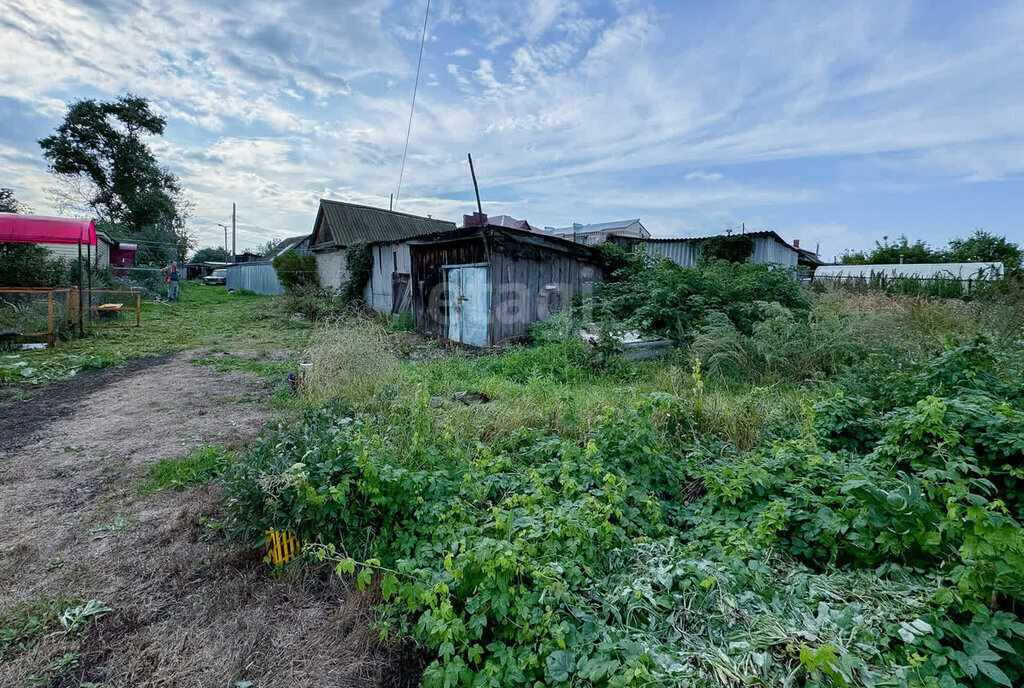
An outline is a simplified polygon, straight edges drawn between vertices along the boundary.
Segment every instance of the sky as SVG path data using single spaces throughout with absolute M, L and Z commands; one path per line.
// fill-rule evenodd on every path
M 408 155 L 396 210 L 458 221 L 476 208 L 466 154 L 472 153 L 485 210 L 552 227 L 639 217 L 655 237 L 721 233 L 725 228 L 772 229 L 827 258 L 903 234 L 940 246 L 979 227 L 1024 243 L 1024 2 L 901 1 L 709 2 L 621 0 L 432 0 Z M 36 141 L 54 131 L 70 102 L 83 98 L 111 99 L 128 91 L 147 98 L 168 121 L 165 136 L 149 141 L 159 160 L 177 174 L 195 209 L 190 225 L 200 245 L 221 245 L 233 202 L 238 205 L 238 248 L 311 231 L 320 197 L 386 207 L 398 187 L 426 1 L 0 0 L 0 187 L 9 187 L 38 214 L 54 214 L 50 176 Z

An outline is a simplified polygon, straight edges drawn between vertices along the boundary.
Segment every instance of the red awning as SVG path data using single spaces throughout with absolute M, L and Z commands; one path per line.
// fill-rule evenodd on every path
M 73 244 L 96 245 L 96 230 L 92 221 L 72 218 L 61 218 L 5 213 L 0 213 L 0 242 Z

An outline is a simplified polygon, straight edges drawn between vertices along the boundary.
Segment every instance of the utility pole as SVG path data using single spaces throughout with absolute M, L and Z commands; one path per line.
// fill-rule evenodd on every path
M 233 201 L 232 206 L 232 252 L 231 250 L 232 258 L 232 263 L 237 262 L 236 249 L 236 205 Z
M 224 229 L 225 236 L 224 241 L 225 256 L 227 259 L 228 251 L 228 225 L 221 223 L 216 223 Z

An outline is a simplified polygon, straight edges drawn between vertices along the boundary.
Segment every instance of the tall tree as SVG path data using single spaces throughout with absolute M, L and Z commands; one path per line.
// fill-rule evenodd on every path
M 0 188 L 0 212 L 15 213 L 27 213 L 31 211 L 27 206 L 16 199 L 13 190 L 9 188 Z
M 109 102 L 86 99 L 70 104 L 63 121 L 54 134 L 39 141 L 52 172 L 67 180 L 72 196 L 81 196 L 84 202 L 98 217 L 100 224 L 117 236 L 140 240 L 139 259 L 161 262 L 169 257 L 183 257 L 189 242 L 185 222 L 189 208 L 183 198 L 177 177 L 158 163 L 146 139 L 164 134 L 166 119 L 152 111 L 146 99 L 129 94 Z M 147 245 L 140 245 L 144 237 Z
M 1021 267 L 1022 257 L 1022 251 L 1019 245 L 1009 241 L 1004 237 L 991 233 L 979 228 L 966 238 L 962 239 L 958 237 L 949 241 L 948 254 L 950 260 L 956 262 L 1002 262 L 1007 269 L 1015 270 Z
M 894 264 L 902 262 L 907 263 L 932 263 L 945 261 L 945 255 L 943 251 L 932 248 L 922 240 L 911 242 L 905 235 L 901 235 L 897 241 L 891 241 L 884 235 L 881 242 L 876 241 L 874 249 L 869 252 L 846 252 L 841 258 L 842 264 Z
M 228 260 L 228 253 L 224 248 L 218 247 L 202 247 L 190 258 L 191 262 L 203 262 L 207 261 L 224 262 Z

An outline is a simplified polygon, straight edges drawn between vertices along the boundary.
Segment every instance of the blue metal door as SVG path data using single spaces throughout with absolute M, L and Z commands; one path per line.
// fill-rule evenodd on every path
M 448 339 L 476 346 L 488 346 L 489 296 L 488 269 L 485 265 L 445 266 L 446 279 L 448 287 Z

